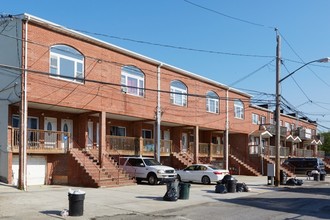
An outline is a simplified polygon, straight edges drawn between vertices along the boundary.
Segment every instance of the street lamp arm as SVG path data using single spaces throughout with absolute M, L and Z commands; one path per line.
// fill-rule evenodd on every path
M 323 63 L 330 62 L 330 58 L 328 56 L 327 58 L 323 58 L 321 59 L 315 60 L 308 62 L 301 66 L 297 69 L 292 72 L 283 78 L 279 80 L 279 84 L 280 83 L 292 75 L 299 70 L 308 65 L 312 63 L 317 62 Z

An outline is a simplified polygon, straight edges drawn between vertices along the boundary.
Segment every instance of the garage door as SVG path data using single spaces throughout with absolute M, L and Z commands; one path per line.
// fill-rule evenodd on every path
M 45 156 L 28 156 L 27 159 L 27 185 L 44 185 L 45 181 L 46 171 L 46 160 Z M 12 164 L 13 174 L 13 184 L 16 185 L 18 184 L 18 177 L 19 171 L 18 173 L 19 167 L 19 159 L 18 155 L 14 155 L 13 158 Z

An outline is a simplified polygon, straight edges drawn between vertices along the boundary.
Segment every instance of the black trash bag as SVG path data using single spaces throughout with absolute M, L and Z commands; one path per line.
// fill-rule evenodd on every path
M 215 192 L 218 193 L 227 193 L 227 189 L 225 184 L 217 184 L 215 187 Z
M 236 192 L 244 192 L 244 188 L 243 184 L 245 183 L 237 183 L 236 186 Z
M 250 190 L 247 185 L 243 182 L 244 183 L 237 183 L 236 186 L 236 192 L 249 192 Z
M 293 186 L 298 185 L 299 186 L 303 184 L 303 180 L 297 179 L 295 178 L 291 178 L 287 180 L 286 185 L 290 185 Z
M 179 196 L 178 185 L 178 184 L 174 182 L 172 183 L 167 183 L 167 190 L 164 196 L 163 195 L 163 200 L 166 201 L 177 201 Z

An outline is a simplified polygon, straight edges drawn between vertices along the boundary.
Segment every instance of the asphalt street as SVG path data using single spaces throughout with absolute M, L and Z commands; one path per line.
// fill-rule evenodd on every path
M 54 185 L 34 186 L 28 187 L 28 191 L 21 191 L 5 184 L 0 184 L 0 219 L 93 219 L 97 220 L 114 219 L 203 219 L 315 219 L 329 219 L 330 215 L 330 193 L 329 188 L 330 178 L 326 177 L 325 181 L 318 182 L 304 178 L 304 184 L 300 186 L 284 186 L 276 187 L 267 185 L 267 177 L 235 176 L 238 182 L 246 182 L 251 192 L 229 193 L 223 194 L 215 193 L 215 185 L 190 184 L 189 199 L 173 201 L 164 201 L 163 197 L 166 191 L 166 185 L 158 185 L 152 186 L 145 184 L 108 188 L 78 188 L 81 190 L 85 192 L 83 215 L 78 217 L 70 216 L 62 216 L 63 212 L 69 208 L 68 194 L 70 187 Z M 71 187 L 71 189 L 77 190 L 77 188 Z

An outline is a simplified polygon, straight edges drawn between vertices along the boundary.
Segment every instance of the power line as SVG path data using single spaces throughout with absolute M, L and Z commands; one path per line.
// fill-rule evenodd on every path
M 273 29 L 274 29 L 274 27 L 268 26 L 258 23 L 253 22 L 243 19 L 231 16 L 215 10 L 213 9 L 208 8 L 198 4 L 192 2 L 187 0 L 182 0 L 185 2 L 197 7 L 201 8 L 205 10 L 222 16 L 230 19 L 244 23 L 251 25 L 262 27 Z

